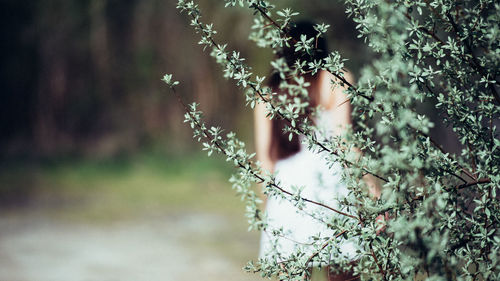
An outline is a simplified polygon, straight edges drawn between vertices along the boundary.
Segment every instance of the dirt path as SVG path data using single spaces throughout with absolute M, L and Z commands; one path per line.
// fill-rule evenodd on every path
M 241 269 L 246 261 L 256 255 L 257 235 L 253 233 L 246 233 L 241 229 L 235 230 L 230 218 L 223 215 L 209 214 L 189 214 L 149 217 L 110 223 L 98 223 L 72 222 L 38 214 L 34 211 L 20 215 L 0 216 L 0 280 L 19 281 L 141 281 L 234 280 L 260 280 L 257 276 L 245 273 Z

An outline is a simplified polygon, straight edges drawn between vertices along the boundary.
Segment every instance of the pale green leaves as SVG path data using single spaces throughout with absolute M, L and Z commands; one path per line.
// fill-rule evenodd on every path
M 254 77 L 250 65 L 238 51 L 228 51 L 226 45 L 215 41 L 213 25 L 200 22 L 201 14 L 196 3 L 180 0 L 177 7 L 188 13 L 204 47 L 210 47 L 211 54 L 222 67 L 222 74 L 245 90 L 245 101 L 251 107 L 264 102 L 268 117 L 287 120 L 283 134 L 291 139 L 299 135 L 312 152 L 321 153 L 332 168 L 342 163 L 343 183 L 349 188 L 349 195 L 338 204 L 345 209 L 357 205 L 356 211 L 364 223 L 324 215 L 310 214 L 330 228 L 348 231 L 339 238 L 355 236 L 364 242 L 355 269 L 361 279 L 400 280 L 413 280 L 425 272 L 429 280 L 467 280 L 481 277 L 487 280 L 500 280 L 499 237 L 500 208 L 497 196 L 500 183 L 500 142 L 497 130 L 500 108 L 494 93 L 498 90 L 498 66 L 500 62 L 498 39 L 498 25 L 500 6 L 491 0 L 472 1 L 418 0 L 413 1 L 345 0 L 347 12 L 356 24 L 359 35 L 377 55 L 358 74 L 356 83 L 349 87 L 345 81 L 345 59 L 335 50 L 323 60 L 310 61 L 298 60 L 289 65 L 283 58 L 270 61 L 271 68 L 282 78 L 278 91 L 265 86 L 264 77 Z M 271 174 L 264 171 L 233 133 L 224 135 L 221 127 L 205 125 L 197 105 L 191 105 L 186 116 L 196 138 L 202 142 L 204 151 L 223 153 L 228 161 L 239 168 L 230 181 L 237 194 L 245 201 L 247 218 L 251 229 L 267 229 L 270 235 L 286 236 L 281 229 L 268 229 L 264 213 L 259 210 L 259 201 L 252 187 L 255 182 L 260 183 L 265 194 L 291 201 L 301 207 L 304 201 L 299 188 L 288 195 L 276 188 L 279 184 Z M 297 13 L 285 7 L 277 9 L 266 0 L 225 0 L 226 6 L 247 6 L 255 16 L 250 37 L 258 46 L 273 48 L 274 52 L 287 45 L 302 56 L 314 53 L 316 39 L 328 31 L 328 24 L 314 25 L 317 35 L 309 38 L 304 35 L 293 41 L 286 33 L 287 24 Z M 304 117 L 309 110 L 309 82 L 303 74 L 315 74 L 326 69 L 339 79 L 332 79 L 332 87 L 348 87 L 346 100 L 353 109 L 353 126 L 348 126 L 344 134 L 332 137 L 314 126 L 315 111 Z M 279 264 L 271 259 L 249 264 L 246 269 L 259 272 L 266 277 L 276 276 L 290 280 L 300 280 L 307 269 L 305 253 L 299 248 L 287 259 L 276 255 L 274 259 L 287 261 Z M 331 241 L 313 261 L 333 262 L 341 270 L 350 270 L 347 260 L 340 255 Z M 382 176 L 383 190 L 381 199 L 374 201 L 367 194 L 367 184 L 359 179 L 366 178 L 367 170 Z M 443 138 L 441 130 L 447 127 L 455 133 L 445 135 L 461 143 L 457 153 L 452 153 L 432 136 Z M 386 211 L 390 213 L 387 232 L 376 236 L 375 217 Z M 171 87 L 179 83 L 166 74 L 163 80 Z M 310 236 L 318 250 L 325 242 Z M 437 109 L 439 117 L 430 118 L 429 113 Z
M 330 25 L 323 23 L 319 24 L 316 24 L 314 27 L 314 28 L 318 33 L 318 37 L 322 34 L 327 33 L 328 29 L 330 26 Z
M 162 77 L 162 81 L 163 81 L 171 88 L 172 88 L 180 83 L 177 81 L 172 80 L 172 74 L 165 74 L 163 78 Z
M 307 54 L 312 54 L 312 50 L 314 49 L 314 38 L 307 38 L 307 36 L 303 34 L 300 36 L 300 40 L 295 44 L 295 52 L 305 51 Z

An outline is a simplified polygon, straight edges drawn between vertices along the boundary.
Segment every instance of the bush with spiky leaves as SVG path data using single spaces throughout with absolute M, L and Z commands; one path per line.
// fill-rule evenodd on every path
M 185 120 L 193 127 L 194 136 L 209 153 L 221 153 L 238 168 L 230 180 L 236 191 L 246 203 L 246 212 L 250 228 L 269 232 L 277 237 L 285 235 L 280 229 L 273 229 L 267 224 L 254 183 L 259 183 L 264 193 L 292 201 L 300 212 L 305 204 L 318 204 L 325 212 L 308 214 L 320 220 L 337 233 L 334 237 L 313 239 L 316 251 L 309 255 L 299 249 L 287 258 L 276 254 L 273 258 L 249 262 L 245 270 L 259 273 L 264 277 L 277 276 L 285 280 L 300 280 L 312 265 L 327 263 L 342 271 L 352 270 L 363 280 L 412 280 L 418 276 L 433 280 L 500 280 L 499 231 L 500 207 L 497 193 L 500 185 L 500 142 L 496 128 L 500 114 L 500 27 L 500 3 L 492 0 L 453 1 L 445 0 L 345 0 L 346 12 L 357 24 L 359 35 L 377 55 L 371 63 L 363 69 L 356 85 L 350 84 L 344 77 L 344 58 L 335 50 L 323 60 L 310 63 L 298 61 L 291 67 L 282 59 L 274 59 L 269 65 L 284 78 L 280 87 L 287 95 L 276 94 L 263 84 L 265 78 L 256 76 L 239 52 L 227 50 L 227 45 L 215 41 L 213 25 L 203 23 L 198 5 L 191 1 L 179 0 L 177 7 L 188 15 L 195 30 L 201 37 L 200 42 L 222 67 L 224 77 L 234 80 L 244 91 L 248 107 L 252 108 L 258 103 L 265 104 L 270 118 L 280 118 L 287 121 L 286 133 L 302 135 L 306 144 L 330 162 L 340 162 L 345 166 L 343 178 L 351 193 L 341 202 L 343 209 L 336 209 L 301 196 L 299 187 L 294 193 L 284 189 L 271 173 L 264 170 L 234 133 L 224 134 L 222 128 L 206 126 L 196 104 L 186 106 Z M 335 83 L 345 86 L 354 114 L 355 131 L 350 127 L 342 137 L 329 137 L 320 134 L 312 121 L 300 118 L 308 106 L 307 84 L 300 74 L 327 70 L 337 78 Z M 275 50 L 285 46 L 294 47 L 295 52 L 311 53 L 314 49 L 316 38 L 301 37 L 297 41 L 288 37 L 289 23 L 298 13 L 289 9 L 279 9 L 265 0 L 225 0 L 227 8 L 238 5 L 248 8 L 255 16 L 250 37 L 258 46 Z M 431 100 L 443 118 L 442 122 L 453 129 L 462 147 L 460 154 L 449 154 L 428 134 L 433 125 L 428 116 L 418 113 L 417 106 Z M 338 243 L 353 236 L 362 241 L 358 261 L 353 265 L 336 251 Z M 381 182 L 382 196 L 374 201 L 367 193 L 366 183 L 362 179 L 367 174 Z M 378 235 L 376 218 L 386 212 L 390 216 L 386 230 Z M 177 82 L 168 74 L 164 79 L 174 92 Z M 319 24 L 315 27 L 319 36 L 327 31 L 329 25 Z M 345 210 L 355 205 L 355 214 Z

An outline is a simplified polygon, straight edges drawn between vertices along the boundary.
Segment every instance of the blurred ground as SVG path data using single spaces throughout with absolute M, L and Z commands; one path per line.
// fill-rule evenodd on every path
M 259 280 L 259 276 L 245 273 L 241 268 L 257 255 L 258 233 L 246 231 L 247 227 L 243 214 L 243 207 L 227 182 L 228 168 L 223 162 L 198 155 L 188 156 L 156 155 L 152 152 L 124 159 L 112 160 L 62 160 L 51 163 L 31 164 L 21 163 L 3 169 L 0 176 L 2 187 L 2 207 L 0 217 L 0 280 L 22 281 L 35 280 L 45 281 L 72 280 L 208 280 Z M 17 198 L 11 190 L 29 184 L 29 193 Z

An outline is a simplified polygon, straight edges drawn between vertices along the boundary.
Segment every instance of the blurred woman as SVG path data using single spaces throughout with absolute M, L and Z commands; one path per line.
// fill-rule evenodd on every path
M 301 141 L 301 137 L 295 136 L 290 140 L 283 130 L 288 123 L 277 117 L 271 120 L 267 118 L 264 104 L 258 104 L 255 110 L 255 130 L 257 158 L 265 169 L 274 172 L 279 185 L 292 193 L 292 186 L 303 187 L 301 197 L 323 203 L 331 207 L 341 209 L 339 199 L 347 195 L 348 190 L 341 180 L 342 166 L 338 163 L 328 164 L 322 156 L 309 150 Z M 312 236 L 328 239 L 337 234 L 317 218 L 331 216 L 331 211 L 307 202 L 301 211 L 292 203 L 274 196 L 269 196 L 266 203 L 266 210 L 268 218 L 268 229 L 261 234 L 260 258 L 284 261 L 299 249 L 309 255 L 314 253 Z M 330 73 L 323 70 L 314 75 L 308 74 L 301 75 L 310 85 L 308 89 L 309 109 L 319 107 L 318 115 L 311 116 L 310 111 L 303 116 L 311 118 L 317 127 L 330 136 L 341 136 L 351 122 L 351 106 L 344 92 L 345 88 L 339 86 L 333 87 L 332 82 L 340 82 Z M 315 49 L 310 55 L 296 53 L 293 47 L 285 48 L 278 54 L 292 68 L 296 60 L 310 62 L 324 59 L 328 54 L 327 43 L 323 37 L 319 37 L 315 43 Z M 289 35 L 294 41 L 299 41 L 302 34 L 315 39 L 318 33 L 311 22 L 299 22 L 292 25 Z M 340 242 L 337 254 L 350 261 L 356 258 L 356 241 L 348 241 Z M 268 84 L 275 93 L 288 94 L 279 87 L 282 80 L 277 72 L 270 77 Z M 353 280 L 352 273 L 331 273 L 328 269 L 329 280 Z M 344 77 L 350 84 L 354 83 L 350 73 L 345 72 Z M 279 235 L 274 235 L 270 232 L 283 229 Z M 287 83 L 293 84 L 293 77 Z

